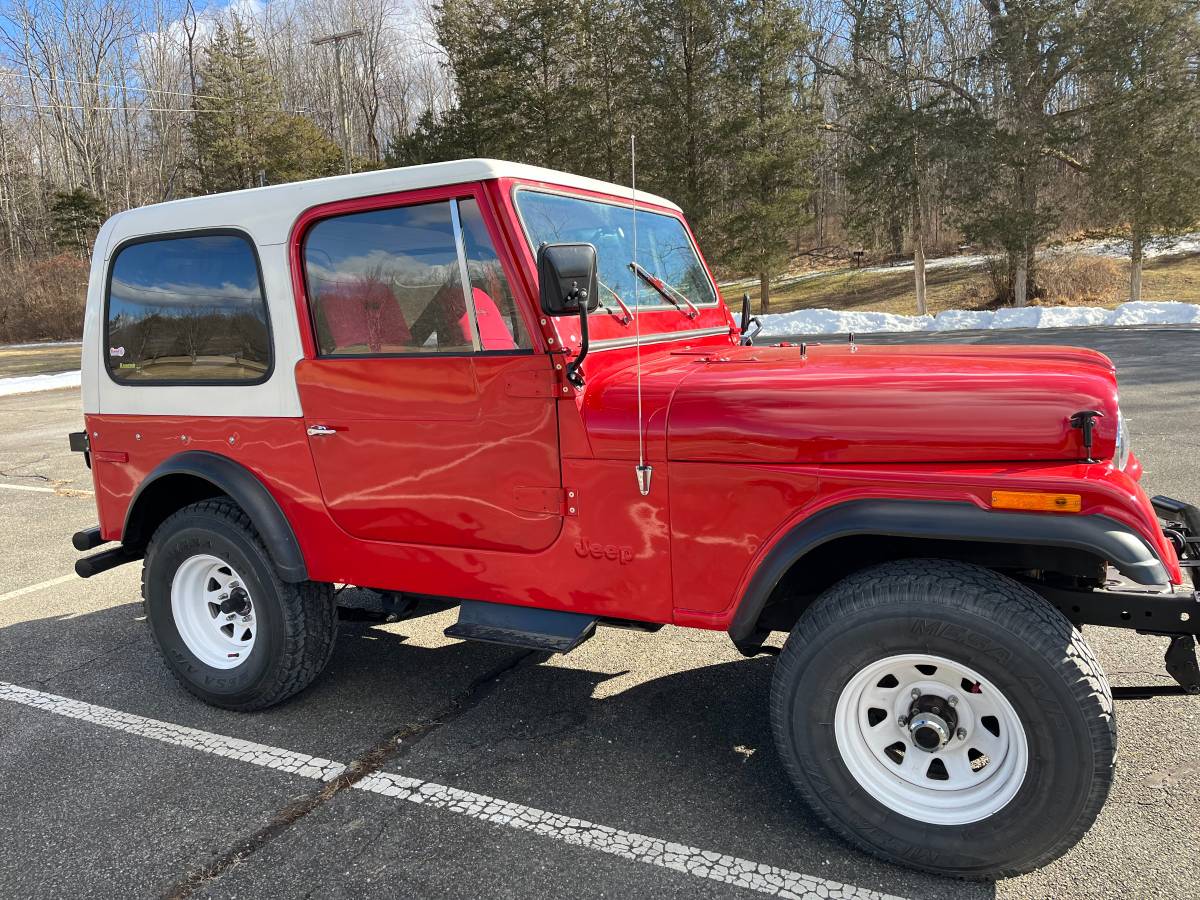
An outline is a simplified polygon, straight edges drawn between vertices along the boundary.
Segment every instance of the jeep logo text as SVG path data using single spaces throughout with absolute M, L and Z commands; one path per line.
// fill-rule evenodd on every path
M 575 551 L 579 557 L 617 561 L 622 565 L 629 563 L 633 558 L 633 552 L 632 547 L 590 542 L 580 539 L 575 546 Z

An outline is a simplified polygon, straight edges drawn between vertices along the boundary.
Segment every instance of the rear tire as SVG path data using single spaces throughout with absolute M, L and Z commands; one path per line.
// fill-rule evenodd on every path
M 336 608 L 332 586 L 316 582 L 288 583 L 281 579 L 263 543 L 246 514 L 230 499 L 204 500 L 179 510 L 159 525 L 147 549 L 142 576 L 142 594 L 148 622 L 165 664 L 185 689 L 211 705 L 241 711 L 259 710 L 276 704 L 304 689 L 321 673 L 332 654 L 336 635 Z
M 1029 872 L 1061 856 L 1092 827 L 1112 784 L 1116 739 L 1111 692 L 1103 671 L 1076 628 L 1033 591 L 998 573 L 962 562 L 909 560 L 880 565 L 850 576 L 827 591 L 800 618 L 779 657 L 772 684 L 771 717 L 776 744 L 787 771 L 806 801 L 834 831 L 865 851 L 906 866 L 960 878 L 999 878 Z

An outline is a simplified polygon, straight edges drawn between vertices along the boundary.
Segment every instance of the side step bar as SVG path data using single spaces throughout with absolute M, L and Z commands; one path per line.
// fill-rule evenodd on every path
M 598 617 L 578 613 L 475 601 L 462 601 L 458 622 L 445 629 L 445 636 L 559 653 L 568 653 L 593 635 Z

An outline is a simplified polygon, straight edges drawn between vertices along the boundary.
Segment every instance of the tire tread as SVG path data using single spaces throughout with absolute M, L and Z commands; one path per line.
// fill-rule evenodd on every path
M 231 499 L 220 497 L 203 500 L 182 508 L 171 515 L 156 530 L 148 545 L 141 574 L 141 592 L 143 606 L 147 607 L 147 572 L 160 548 L 163 535 L 170 532 L 168 526 L 183 518 L 199 515 L 211 519 L 216 527 L 240 532 L 266 560 L 272 587 L 280 598 L 285 636 L 282 663 L 274 668 L 272 679 L 261 687 L 254 699 L 241 703 L 220 705 L 239 711 L 256 711 L 275 705 L 300 692 L 314 681 L 330 660 L 335 645 L 337 628 L 336 607 L 331 584 L 312 582 L 289 583 L 281 579 L 261 538 L 246 513 Z M 158 647 L 175 680 L 188 692 L 207 702 L 214 702 L 178 672 Z
M 854 614 L 867 612 L 910 599 L 934 600 L 983 617 L 1009 631 L 1013 640 L 1026 643 L 1051 664 L 1062 677 L 1088 721 L 1094 776 L 1083 808 L 1073 824 L 1034 857 L 990 871 L 985 878 L 1012 877 L 1046 865 L 1066 852 L 1091 828 L 1106 800 L 1112 784 L 1116 752 L 1116 729 L 1111 689 L 1102 667 L 1080 632 L 1065 616 L 1030 589 L 997 572 L 973 564 L 949 560 L 911 559 L 879 564 L 854 573 L 828 589 L 801 616 L 778 657 L 772 683 L 770 713 L 773 735 L 786 771 L 808 805 L 842 838 L 865 852 L 886 857 L 904 865 L 965 879 L 980 878 L 980 874 L 947 872 L 889 854 L 886 849 L 867 842 L 835 814 L 828 799 L 813 790 L 799 760 L 791 750 L 788 729 L 790 694 L 786 686 L 799 677 L 806 645 Z M 929 593 L 927 587 L 935 583 L 940 591 Z

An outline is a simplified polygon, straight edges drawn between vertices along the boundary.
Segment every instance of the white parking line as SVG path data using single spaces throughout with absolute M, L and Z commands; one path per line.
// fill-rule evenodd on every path
M 488 823 L 531 833 L 538 836 L 774 896 L 793 898 L 842 898 L 858 900 L 901 900 L 878 892 L 748 860 L 606 826 L 443 785 L 385 772 L 372 773 L 354 784 L 353 788 L 470 817 Z M 0 698 L 36 709 L 174 745 L 245 762 L 318 781 L 329 781 L 346 770 L 343 764 L 290 751 L 131 714 L 0 681 Z
M 51 487 L 27 485 L 7 484 L 0 484 L 0 489 L 9 490 L 67 495 L 72 494 L 82 494 L 91 495 L 95 492 L 89 489 L 66 487 Z
M 328 760 L 235 738 L 218 735 L 175 724 L 143 717 L 7 683 L 0 681 L 0 698 L 47 712 L 182 747 L 247 762 L 288 773 L 321 780 L 331 780 L 343 772 L 346 767 Z
M 771 895 L 792 898 L 851 898 L 858 900 L 901 900 L 893 896 L 716 852 L 627 831 L 451 787 L 385 772 L 370 774 L 352 787 L 460 814 L 483 821 L 512 828 L 569 844 Z
M 73 573 L 43 582 L 11 591 L 0 596 L 0 602 L 15 598 L 57 585 L 78 579 L 78 575 Z

